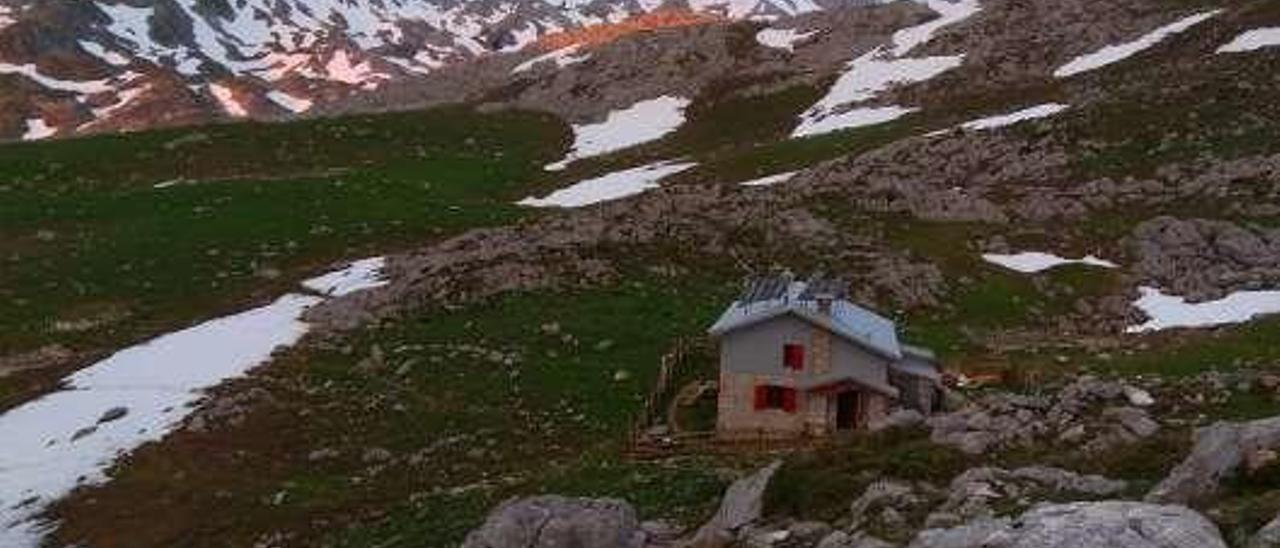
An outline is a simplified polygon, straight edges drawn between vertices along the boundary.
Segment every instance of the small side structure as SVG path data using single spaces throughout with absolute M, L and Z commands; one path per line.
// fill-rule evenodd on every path
M 942 382 L 938 361 L 929 350 L 899 343 L 895 322 L 848 301 L 842 281 L 818 279 L 797 282 L 789 276 L 779 276 L 754 280 L 708 331 L 719 342 L 720 358 L 717 434 L 721 439 L 772 438 L 823 436 L 865 428 L 869 422 L 884 417 L 891 406 L 898 405 L 930 414 L 938 405 Z

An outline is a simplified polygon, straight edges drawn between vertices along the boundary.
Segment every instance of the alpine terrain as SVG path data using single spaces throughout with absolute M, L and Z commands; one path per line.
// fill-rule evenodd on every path
M 1280 538 L 1280 2 L 1252 0 L 0 0 L 0 546 L 166 547 L 765 548 L 1275 548 Z

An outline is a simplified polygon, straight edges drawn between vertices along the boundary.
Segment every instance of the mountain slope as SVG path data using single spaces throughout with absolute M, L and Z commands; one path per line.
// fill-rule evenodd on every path
M 320 114 L 461 102 L 448 110 L 260 126 L 241 124 L 3 147 L 12 175 L 5 183 L 13 268 L 0 273 L 21 352 L 35 344 L 122 344 L 268 299 L 330 260 L 386 254 L 385 285 L 329 300 L 305 315 L 314 333 L 252 374 L 216 389 L 182 428 L 120 462 L 105 485 L 89 486 L 52 506 L 57 542 L 93 545 L 451 546 L 504 498 L 543 492 L 622 496 L 636 501 L 643 515 L 692 526 L 706 514 L 730 457 L 696 450 L 654 464 L 625 458 L 625 438 L 667 351 L 690 347 L 699 379 L 715 378 L 703 330 L 745 276 L 778 268 L 841 273 L 858 301 L 902 322 L 905 338 L 934 348 L 952 373 L 1010 382 L 1078 375 L 1137 377 L 1169 391 L 1157 395 L 1161 434 L 1100 456 L 1079 455 L 1071 442 L 968 458 L 915 433 L 859 441 L 800 460 L 820 471 L 797 481 L 810 516 L 847 511 L 851 486 L 893 470 L 944 483 L 966 465 L 1043 461 L 1143 482 L 1160 477 L 1194 428 L 1211 420 L 1280 413 L 1273 386 L 1203 392 L 1276 369 L 1275 319 L 1215 314 L 1225 306 L 1280 289 L 1280 106 L 1280 47 L 1224 48 L 1257 29 L 1280 27 L 1280 9 L 1266 1 L 993 0 L 949 3 L 930 0 L 806 13 L 766 22 L 726 18 L 617 36 L 581 49 L 487 55 L 367 89 L 355 83 L 308 112 Z M 1280 511 L 1273 466 L 1202 508 L 1222 524 L 1252 531 Z M 1051 268 L 1026 267 L 1024 252 L 1064 262 Z M 243 76 L 222 93 L 236 100 L 254 76 Z M 556 114 L 494 113 L 517 107 Z M 51 319 L 75 332 L 47 331 Z
M 160 0 L 31 1 L 5 0 L 0 5 L 0 78 L 9 107 L 0 122 L 0 135 L 28 139 L 58 134 L 140 129 L 162 125 L 185 124 L 224 117 L 282 118 L 303 114 L 316 105 L 378 89 L 389 82 L 417 80 L 437 70 L 486 56 L 542 48 L 537 41 L 549 37 L 551 42 L 582 39 L 581 31 L 620 25 L 634 16 L 662 12 L 698 14 L 704 20 L 790 15 L 823 9 L 818 3 L 781 0 L 736 0 L 729 2 L 695 2 L 671 9 L 654 2 L 599 0 L 583 3 L 522 0 L 516 2 L 423 0 L 292 1 Z M 676 24 L 674 18 L 648 20 L 651 27 Z

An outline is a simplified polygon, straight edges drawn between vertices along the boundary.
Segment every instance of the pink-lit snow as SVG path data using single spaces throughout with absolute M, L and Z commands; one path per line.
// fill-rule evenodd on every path
M 25 133 L 22 137 L 23 140 L 41 140 L 52 136 L 57 132 L 56 128 L 49 126 L 43 118 L 38 117 L 27 120 Z
M 307 111 L 313 106 L 313 102 L 309 100 L 291 95 L 274 89 L 266 94 L 267 98 L 276 104 L 294 113 L 302 113 Z
M 214 97 L 221 105 L 226 113 L 234 117 L 247 117 L 249 114 L 248 110 L 235 97 L 234 91 L 230 88 L 219 84 L 208 84 L 209 90 Z

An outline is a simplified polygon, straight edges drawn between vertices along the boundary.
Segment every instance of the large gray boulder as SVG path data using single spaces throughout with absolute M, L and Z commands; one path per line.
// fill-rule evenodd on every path
M 1247 542 L 1246 548 L 1280 548 L 1280 516 L 1278 516 L 1262 528 Z
M 490 514 L 485 523 L 467 536 L 462 548 L 642 548 L 646 539 L 633 508 L 624 501 L 613 499 L 572 498 L 555 495 L 545 495 L 507 501 Z
M 1104 501 L 1043 505 L 1033 508 L 1017 519 L 982 519 L 955 528 L 926 530 L 918 534 L 908 548 L 1227 548 L 1216 527 L 1200 514 L 1181 506 L 1166 506 L 1124 501 Z
M 1219 422 L 1196 431 L 1196 443 L 1187 458 L 1172 470 L 1169 475 L 1151 490 L 1145 498 L 1149 503 L 1187 503 L 1203 499 L 1216 492 L 1220 481 L 1235 474 L 1242 464 L 1253 455 L 1261 451 L 1280 448 L 1280 416 L 1243 423 Z
M 957 525 L 981 518 L 993 518 L 997 513 L 996 508 L 1002 508 L 1006 512 L 1016 508 L 1026 508 L 1032 500 L 1061 499 L 1069 496 L 1075 499 L 1113 497 L 1125 490 L 1128 486 L 1125 482 L 1094 475 L 1083 475 L 1064 469 L 1040 466 L 1032 466 L 1009 470 L 993 467 L 982 467 L 969 469 L 952 480 L 946 500 L 926 518 L 925 527 Z
M 894 545 L 861 532 L 855 532 L 851 533 L 843 531 L 834 531 L 822 539 L 814 548 L 895 548 Z
M 699 548 L 712 548 L 726 546 L 732 543 L 736 532 L 746 526 L 759 520 L 762 516 L 764 494 L 772 477 L 781 466 L 781 461 L 774 462 L 750 475 L 737 480 L 729 486 L 715 515 L 697 531 L 688 546 Z

